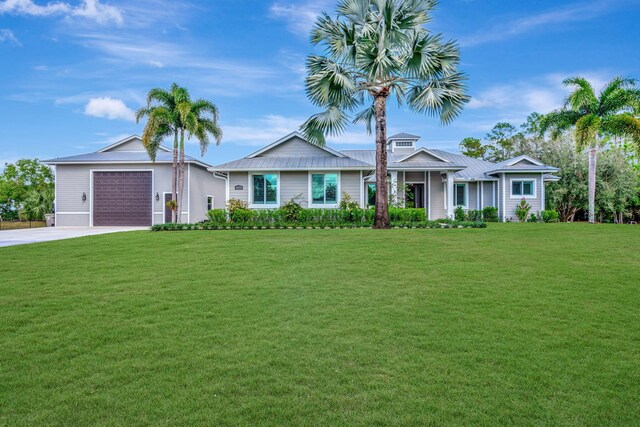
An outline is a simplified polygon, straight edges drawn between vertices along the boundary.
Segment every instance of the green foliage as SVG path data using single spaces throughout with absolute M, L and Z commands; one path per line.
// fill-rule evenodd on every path
M 425 209 L 417 208 L 401 208 L 389 207 L 389 216 L 391 221 L 410 222 L 417 222 L 426 221 L 426 214 Z
M 524 222 L 528 219 L 529 213 L 531 209 L 531 205 L 527 202 L 525 198 L 521 198 L 520 202 L 516 208 L 515 213 L 516 217 L 521 221 L 519 222 Z
M 462 140 L 459 145 L 462 156 L 463 155 L 474 158 L 484 158 L 485 154 L 487 150 L 487 146 L 483 145 L 480 139 L 467 137 Z
M 285 220 L 290 221 L 297 221 L 301 211 L 303 210 L 302 206 L 296 201 L 302 195 L 298 195 L 290 200 L 281 207 L 282 212 L 283 210 Z
M 457 206 L 454 211 L 454 218 L 458 221 L 463 221 L 466 219 L 466 215 L 465 211 L 461 206 Z
M 227 210 L 229 214 L 230 217 L 232 217 L 235 211 L 239 209 L 247 210 L 248 208 L 248 203 L 245 201 L 238 199 L 232 198 L 227 201 Z
M 212 209 L 214 210 L 209 210 L 207 213 L 207 217 L 210 222 L 223 223 L 227 221 L 227 214 L 226 210 L 222 209 Z
M 6 163 L 0 177 L 0 216 L 5 220 L 10 220 L 17 219 L 19 213 L 27 199 L 31 199 L 31 206 L 35 208 L 37 198 L 36 193 L 46 197 L 54 192 L 54 178 L 52 170 L 47 166 L 40 163 L 38 159 L 22 159 L 12 163 Z M 29 215 L 34 213 L 39 214 L 38 209 L 34 211 L 29 209 Z M 46 203 L 42 208 L 47 208 Z M 48 209 L 46 213 L 52 210 Z
M 254 216 L 254 211 L 247 209 L 237 208 L 229 211 L 229 217 L 232 222 L 241 223 L 245 223 L 250 221 Z M 260 211 L 256 211 L 258 216 Z
M 555 210 L 544 210 L 540 212 L 540 216 L 543 222 L 548 223 L 554 223 L 558 222 L 559 218 L 559 213 Z
M 487 222 L 498 222 L 499 220 L 498 214 L 498 210 L 496 207 L 488 206 L 483 209 L 483 220 Z
M 360 208 L 359 203 L 351 198 L 350 194 L 343 192 L 341 200 L 339 205 L 340 209 L 352 211 L 351 210 L 359 209 Z
M 20 214 L 24 219 L 31 220 L 43 220 L 45 215 L 53 212 L 55 193 L 54 189 L 50 187 L 36 188 L 31 189 L 24 200 Z
M 483 211 L 481 210 L 471 210 L 467 211 L 466 216 L 467 220 L 472 221 L 483 221 Z

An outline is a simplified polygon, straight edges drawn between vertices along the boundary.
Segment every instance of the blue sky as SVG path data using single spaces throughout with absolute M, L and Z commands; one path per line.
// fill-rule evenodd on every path
M 0 165 L 24 157 L 45 158 L 93 151 L 125 136 L 142 132 L 143 125 L 134 122 L 131 112 L 141 106 L 149 87 L 167 87 L 174 81 L 189 88 L 193 96 L 211 99 L 220 107 L 224 139 L 221 147 L 211 147 L 204 160 L 215 165 L 242 156 L 296 129 L 315 110 L 306 99 L 303 87 L 305 56 L 312 51 L 307 35 L 315 16 L 322 10 L 333 12 L 335 0 L 220 0 L 181 2 L 166 0 L 63 0 L 48 2 L 41 0 L 0 0 Z M 616 74 L 639 78 L 640 0 L 534 1 L 478 0 L 442 0 L 429 28 L 461 43 L 462 69 L 469 75 L 468 89 L 473 98 L 457 122 L 444 128 L 434 119 L 391 106 L 389 114 L 389 133 L 404 131 L 422 135 L 421 145 L 456 151 L 459 141 L 466 136 L 482 137 L 498 120 L 520 124 L 531 111 L 546 112 L 561 105 L 565 92 L 560 83 L 565 77 L 578 74 L 589 77 L 598 87 Z M 329 141 L 334 148 L 373 148 L 373 138 L 357 125 L 342 136 Z M 199 155 L 195 143 L 188 146 L 189 154 Z

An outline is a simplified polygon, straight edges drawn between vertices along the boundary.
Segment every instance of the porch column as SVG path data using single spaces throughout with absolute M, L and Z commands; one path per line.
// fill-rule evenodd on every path
M 393 192 L 392 194 L 393 196 L 393 202 L 397 207 L 398 201 L 398 193 L 397 176 L 398 172 L 396 171 L 390 171 L 391 181 L 391 188 Z
M 452 219 L 454 219 L 454 172 L 447 172 L 446 177 L 447 187 L 447 191 L 446 195 L 447 199 L 447 216 Z

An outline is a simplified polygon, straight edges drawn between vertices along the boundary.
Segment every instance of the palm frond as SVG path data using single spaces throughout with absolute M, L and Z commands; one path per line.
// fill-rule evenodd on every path
M 575 131 L 576 145 L 578 149 L 583 149 L 587 147 L 595 145 L 596 138 L 600 130 L 601 122 L 602 122 L 601 118 L 594 114 L 588 114 L 581 117 L 575 124 Z
M 375 117 L 376 112 L 375 108 L 375 104 L 372 104 L 371 106 L 363 110 L 356 114 L 353 120 L 353 124 L 365 124 L 366 130 L 369 135 L 372 134 L 372 124 Z
M 461 73 L 456 73 L 451 75 L 415 85 L 410 88 L 407 93 L 408 105 L 415 111 L 433 116 L 440 116 L 441 123 L 448 124 L 452 122 L 461 112 L 465 104 L 470 100 L 466 92 L 465 75 Z
M 565 101 L 565 108 L 569 108 L 575 111 L 582 111 L 586 113 L 594 113 L 597 111 L 599 103 L 594 90 L 589 81 L 582 77 L 572 77 L 564 80 L 562 85 L 569 87 L 573 87 L 574 89 L 569 95 Z
M 620 115 L 611 116 L 604 118 L 602 124 L 602 130 L 606 133 L 613 136 L 625 136 L 631 138 L 635 145 L 639 153 L 640 151 L 640 119 L 639 119 L 631 114 L 618 114 Z
M 326 111 L 313 115 L 301 125 L 300 129 L 309 142 L 319 146 L 326 145 L 325 135 L 330 135 L 335 136 L 343 132 L 346 128 L 349 118 L 342 110 L 335 106 L 331 106 Z
M 357 105 L 357 100 L 353 97 L 357 91 L 355 79 L 349 71 L 334 61 L 326 57 L 320 56 L 310 56 L 307 60 L 307 67 L 309 74 L 306 80 L 306 92 L 308 97 L 316 106 L 323 107 L 331 105 L 339 106 L 342 108 L 351 109 Z

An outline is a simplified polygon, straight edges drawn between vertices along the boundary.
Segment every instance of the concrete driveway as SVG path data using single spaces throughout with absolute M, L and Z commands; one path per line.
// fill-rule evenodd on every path
M 128 231 L 143 230 L 148 230 L 150 227 L 49 227 L 45 228 L 22 229 L 16 230 L 6 230 L 0 231 L 0 247 L 66 239 L 94 235 Z

